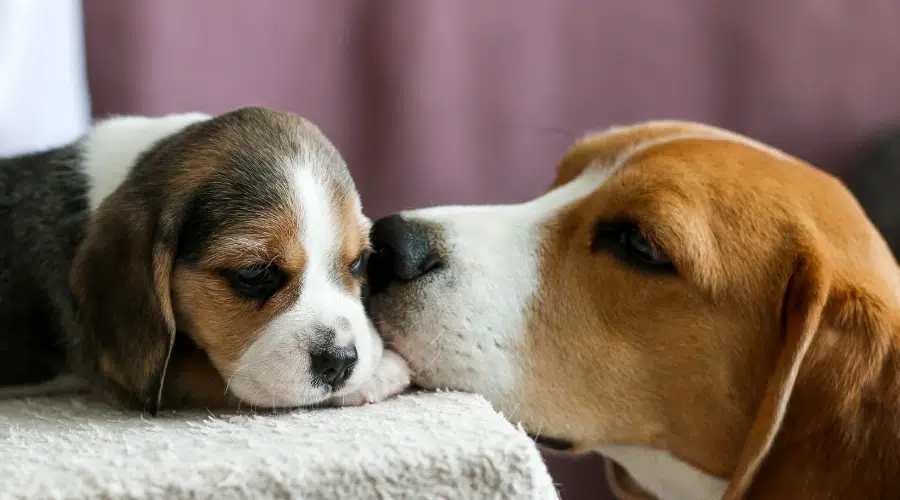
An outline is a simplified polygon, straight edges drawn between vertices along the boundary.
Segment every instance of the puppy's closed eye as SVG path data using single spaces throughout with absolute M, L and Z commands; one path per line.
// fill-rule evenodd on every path
M 281 269 L 274 265 L 268 264 L 236 269 L 228 269 L 220 272 L 235 292 L 242 297 L 253 301 L 264 302 L 281 289 L 287 281 L 287 276 Z
M 666 273 L 677 273 L 674 265 L 668 255 L 660 247 L 644 234 L 636 223 L 629 221 L 601 221 L 596 224 L 591 247 L 595 251 L 608 251 L 615 257 L 635 267 L 645 270 Z

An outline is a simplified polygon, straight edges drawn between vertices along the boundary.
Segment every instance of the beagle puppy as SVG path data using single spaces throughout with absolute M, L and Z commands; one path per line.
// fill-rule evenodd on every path
M 651 122 L 590 134 L 573 145 L 560 162 L 555 182 L 545 195 L 521 205 L 431 208 L 392 215 L 374 223 L 373 244 L 382 251 L 369 264 L 371 295 L 367 305 L 381 331 L 414 370 L 413 381 L 424 388 L 445 388 L 482 393 L 505 416 L 559 447 L 574 451 L 597 451 L 605 456 L 620 498 L 692 499 L 808 499 L 897 498 L 900 490 L 900 271 L 889 249 L 849 191 L 832 176 L 778 150 L 734 133 L 696 123 Z
M 359 404 L 380 400 L 402 390 L 408 384 L 409 370 L 399 356 L 386 350 L 365 312 L 361 299 L 371 223 L 362 213 L 358 194 L 340 153 L 313 124 L 294 114 L 250 107 L 215 116 L 184 114 L 154 118 L 121 116 L 96 123 L 84 137 L 69 146 L 0 161 L 0 259 L 0 384 L 13 394 L 23 386 L 53 386 L 62 376 L 88 384 L 126 407 L 149 411 L 189 407 L 227 407 L 240 403 L 264 407 L 292 407 L 324 403 Z

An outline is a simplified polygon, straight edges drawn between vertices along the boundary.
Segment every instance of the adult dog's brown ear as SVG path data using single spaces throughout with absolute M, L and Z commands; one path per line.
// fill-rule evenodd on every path
M 755 421 L 751 427 L 736 468 L 724 497 L 726 499 L 738 499 L 745 498 L 778 437 L 802 364 L 810 346 L 819 331 L 830 288 L 831 273 L 815 252 L 803 249 L 796 260 L 782 306 L 783 347 L 768 384 Z
M 897 351 L 884 286 L 887 278 L 875 277 L 863 258 L 849 259 L 837 253 L 829 255 L 812 245 L 803 245 L 796 258 L 781 307 L 783 344 L 724 498 L 729 499 L 882 498 L 885 486 L 899 486 L 893 467 L 899 466 L 896 431 L 900 419 L 893 401 L 897 394 Z M 884 272 L 897 273 L 894 267 Z
M 170 229 L 163 217 L 161 195 L 156 199 L 146 192 L 139 192 L 127 181 L 100 205 L 89 222 L 84 239 L 76 254 L 71 271 L 71 283 L 77 306 L 77 316 L 84 335 L 79 351 L 88 370 L 100 375 L 99 381 L 119 403 L 131 408 L 157 413 L 160 408 L 163 382 L 175 337 L 176 328 L 170 294 L 170 276 L 173 265 L 173 255 L 177 232 Z

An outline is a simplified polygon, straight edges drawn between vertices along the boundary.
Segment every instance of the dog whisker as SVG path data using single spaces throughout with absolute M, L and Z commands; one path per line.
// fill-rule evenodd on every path
M 435 343 L 442 337 L 446 330 L 442 329 L 439 334 L 432 339 L 432 340 L 428 342 L 427 346 L 431 346 Z
M 518 402 L 514 407 L 510 414 L 508 418 L 509 421 L 514 421 L 514 418 L 513 418 L 518 409 L 521 405 L 521 402 Z
M 440 355 L 440 351 L 438 351 L 429 363 L 422 367 L 423 368 L 416 373 L 419 374 L 424 373 L 424 371 L 430 368 L 436 361 Z
M 534 435 L 535 440 L 538 440 L 540 437 L 543 425 L 543 419 L 539 424 L 536 432 Z
M 228 378 L 223 394 L 227 394 L 231 381 L 236 374 L 243 369 L 254 364 L 254 362 L 250 362 L 241 366 L 232 373 Z

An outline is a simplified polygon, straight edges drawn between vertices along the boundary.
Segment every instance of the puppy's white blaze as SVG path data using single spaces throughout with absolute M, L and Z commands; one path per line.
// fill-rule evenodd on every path
M 316 176 L 323 169 L 313 168 L 302 168 L 295 171 L 294 180 L 301 225 L 300 238 L 306 253 L 307 263 L 303 278 L 301 297 L 296 308 L 303 317 L 312 321 L 310 334 L 314 335 L 319 325 L 331 329 L 334 333 L 334 339 L 322 339 L 311 337 L 307 344 L 311 346 L 324 341 L 332 340 L 337 347 L 356 347 L 358 359 L 347 385 L 346 393 L 372 374 L 382 353 L 383 345 L 367 316 L 358 295 L 349 293 L 344 286 L 342 278 L 342 230 L 353 230 L 353 228 L 342 228 L 338 212 L 339 206 L 334 196 L 329 196 L 330 190 L 323 179 Z
M 318 402 L 332 395 L 318 385 L 311 371 L 310 349 L 327 346 L 332 340 L 339 347 L 355 346 L 359 358 L 348 381 L 337 395 L 353 392 L 361 383 L 371 377 L 383 351 L 382 343 L 366 314 L 359 298 L 345 289 L 340 275 L 342 230 L 337 205 L 325 180 L 316 175 L 326 169 L 315 168 L 317 159 L 304 157 L 287 166 L 297 213 L 300 243 L 305 250 L 306 266 L 302 274 L 300 296 L 297 302 L 271 322 L 261 333 L 258 339 L 246 350 L 237 366 L 231 385 L 236 395 L 248 402 L 258 404 L 271 404 L 272 394 L 279 394 L 280 400 L 274 403 L 284 405 L 300 405 Z M 321 337 L 323 327 L 334 331 L 334 339 Z
M 138 157 L 158 141 L 180 131 L 189 125 L 210 119 L 211 116 L 200 113 L 169 114 L 161 117 L 126 116 L 114 117 L 97 122 L 80 142 L 80 152 L 83 156 L 84 171 L 89 180 L 89 202 L 92 211 L 124 181 Z

